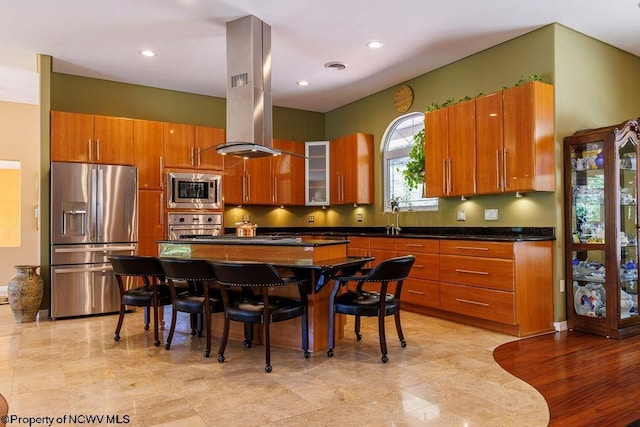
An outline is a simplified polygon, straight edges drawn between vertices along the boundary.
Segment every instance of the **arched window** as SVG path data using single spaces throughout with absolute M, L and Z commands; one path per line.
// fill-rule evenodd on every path
M 403 174 L 409 160 L 409 155 L 414 144 L 414 135 L 424 130 L 424 113 L 410 113 L 394 120 L 388 127 L 382 139 L 383 178 L 384 206 L 385 211 L 391 211 L 391 200 L 397 201 L 400 210 L 437 210 L 438 204 L 438 198 L 423 198 L 423 184 L 413 189 L 409 187 L 405 181 Z

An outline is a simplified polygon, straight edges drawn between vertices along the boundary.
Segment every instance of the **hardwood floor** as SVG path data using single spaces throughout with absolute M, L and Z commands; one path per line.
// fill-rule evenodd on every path
M 640 418 L 640 337 L 634 337 L 621 340 L 612 339 L 571 331 L 566 331 L 507 343 L 495 348 L 494 355 L 496 362 L 506 370 L 535 388 L 546 398 L 550 411 L 550 426 L 625 426 Z

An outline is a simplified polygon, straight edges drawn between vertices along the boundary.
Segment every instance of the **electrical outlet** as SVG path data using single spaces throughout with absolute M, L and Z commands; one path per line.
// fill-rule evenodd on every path
M 309 223 L 313 223 L 315 221 L 315 217 L 313 215 L 309 215 L 308 217 L 308 221 Z
M 463 210 L 459 210 L 458 212 L 457 210 L 457 215 L 456 217 L 457 221 L 465 221 L 466 219 L 466 212 Z
M 565 280 L 560 280 L 560 292 L 565 292 Z
M 497 221 L 498 219 L 498 209 L 485 209 L 485 220 L 490 221 Z
M 250 222 L 250 215 L 246 214 L 244 216 L 243 214 L 242 221 L 245 222 Z
M 363 215 L 362 213 L 358 213 L 356 216 L 357 223 L 358 222 L 363 222 Z

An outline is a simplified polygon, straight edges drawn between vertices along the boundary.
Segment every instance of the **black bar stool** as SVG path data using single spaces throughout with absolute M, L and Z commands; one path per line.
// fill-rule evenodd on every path
M 305 358 L 310 358 L 310 353 L 308 349 L 308 330 L 306 280 L 299 280 L 295 278 L 282 277 L 276 268 L 267 263 L 213 262 L 213 266 L 217 281 L 221 288 L 225 309 L 225 319 L 223 335 L 219 350 L 218 362 L 225 362 L 224 353 L 228 339 L 230 324 L 231 320 L 245 323 L 245 346 L 251 347 L 252 331 L 251 324 L 263 324 L 265 347 L 265 372 L 272 372 L 270 361 L 270 324 L 302 316 L 302 346 Z M 291 284 L 297 285 L 300 296 L 300 300 L 278 296 L 269 296 L 269 288 Z M 245 289 L 242 299 L 230 297 L 229 288 L 238 287 Z M 253 289 L 259 290 L 256 294 L 247 291 Z
M 109 257 L 118 283 L 120 295 L 120 311 L 118 323 L 114 335 L 114 340 L 119 342 L 121 328 L 123 324 L 126 306 L 133 306 L 144 307 L 144 314 L 145 330 L 149 329 L 150 308 L 153 308 L 154 320 L 154 337 L 156 346 L 160 345 L 158 326 L 158 307 L 171 304 L 171 297 L 169 288 L 165 283 L 165 278 L 163 270 L 157 258 L 144 256 L 114 255 Z M 144 284 L 127 290 L 123 277 L 133 277 L 142 279 Z
M 360 322 L 361 316 L 378 317 L 379 338 L 383 364 L 388 361 L 385 331 L 385 316 L 394 315 L 397 333 L 402 347 L 406 347 L 406 342 L 401 328 L 400 315 L 401 304 L 400 299 L 403 281 L 407 278 L 416 258 L 413 255 L 387 259 L 372 269 L 363 271 L 362 274 L 337 276 L 334 279 L 334 286 L 330 295 L 329 334 L 329 348 L 327 355 L 332 358 L 335 339 L 335 314 L 355 315 L 355 332 L 357 340 L 361 341 L 360 328 Z M 357 282 L 356 289 L 337 295 L 341 287 L 350 282 Z M 364 283 L 379 283 L 378 290 L 363 290 Z M 396 283 L 392 293 L 387 293 L 390 283 Z
M 224 309 L 220 292 L 215 286 L 215 276 L 212 266 L 208 261 L 195 259 L 160 258 L 160 263 L 168 281 L 173 304 L 171 325 L 165 348 L 169 351 L 175 330 L 177 312 L 188 313 L 196 317 L 198 326 L 203 324 L 206 332 L 206 349 L 203 356 L 209 357 L 211 346 L 211 313 L 222 312 Z M 188 285 L 188 291 L 184 293 L 177 293 L 175 281 L 186 281 Z M 194 327 L 192 318 L 192 331 Z

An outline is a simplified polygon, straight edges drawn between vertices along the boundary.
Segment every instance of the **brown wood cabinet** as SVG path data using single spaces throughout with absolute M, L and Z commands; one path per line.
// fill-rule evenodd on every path
M 467 317 L 485 320 L 489 322 L 480 325 L 489 325 L 494 329 L 517 336 L 529 336 L 553 331 L 552 241 L 489 242 L 485 241 L 440 240 L 440 253 L 441 310 Z
M 273 205 L 273 181 L 271 178 L 271 157 L 267 157 L 244 160 L 237 157 L 229 157 L 225 162 L 223 185 L 224 199 L 226 205 Z
M 55 111 L 51 111 L 51 161 L 84 162 L 90 163 L 111 164 L 133 165 L 133 119 Z
M 272 158 L 273 198 L 273 204 L 277 205 L 292 206 L 303 206 L 305 203 L 305 147 L 304 143 L 288 140 L 273 140 L 273 147 L 276 149 L 298 154 L 299 156 L 284 154 Z
M 477 182 L 476 194 L 493 194 L 505 191 L 505 163 L 503 139 L 503 98 L 502 91 L 476 98 L 476 144 L 477 166 L 476 172 Z
M 137 251 L 138 255 L 153 256 L 157 256 L 158 240 L 164 239 L 164 190 L 139 189 L 138 194 L 139 211 L 138 240 Z
M 197 164 L 198 168 L 205 169 L 209 169 L 222 170 L 224 157 L 217 152 L 215 147 L 225 142 L 225 132 L 223 128 L 218 128 L 199 126 L 194 126 L 195 136 L 195 149 Z
M 505 175 L 505 191 L 509 192 L 524 191 L 555 191 L 555 155 L 553 86 L 545 83 L 535 81 L 518 86 L 503 90 L 504 125 Z
M 401 298 L 404 309 L 490 329 L 521 337 L 534 335 L 553 331 L 552 241 L 493 242 L 489 241 L 383 237 L 348 236 L 349 244 L 347 249 L 349 256 L 376 256 L 376 261 L 373 266 L 387 258 L 412 254 L 416 260 L 409 277 L 405 280 Z
M 134 147 L 134 165 L 138 167 L 138 189 L 160 189 L 164 188 L 163 153 L 163 123 L 154 121 L 140 120 L 135 119 L 133 123 Z
M 439 257 L 439 240 L 430 240 L 397 238 L 397 256 L 414 255 L 416 259 L 409 276 L 404 282 L 401 299 L 402 302 L 428 307 L 440 308 Z
M 463 102 L 425 114 L 425 172 L 426 192 L 428 197 L 459 196 L 475 194 L 476 155 L 475 142 L 475 100 Z
M 218 154 L 214 147 L 223 143 L 225 138 L 224 130 L 219 128 L 204 127 L 177 123 L 164 123 L 164 153 L 165 163 L 166 167 L 185 168 L 212 169 L 222 170 L 223 166 L 223 156 Z
M 433 111 L 425 114 L 425 172 L 426 193 L 428 197 L 439 197 L 536 191 L 555 191 L 554 109 L 553 100 L 553 86 L 540 82 L 534 81 Z
M 357 133 L 330 141 L 330 203 L 334 205 L 351 204 L 374 204 L 373 161 L 374 157 L 373 146 L 373 135 Z

